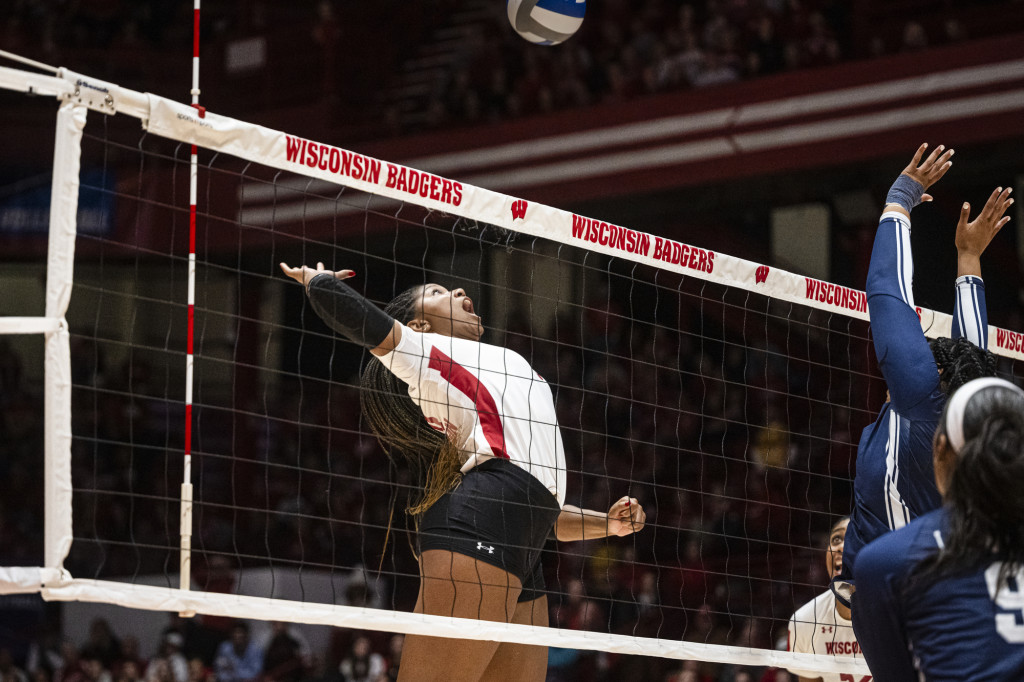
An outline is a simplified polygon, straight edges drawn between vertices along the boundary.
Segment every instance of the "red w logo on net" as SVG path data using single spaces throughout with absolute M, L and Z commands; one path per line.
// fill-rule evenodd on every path
M 520 199 L 512 203 L 511 210 L 513 220 L 521 219 L 525 219 L 526 212 L 528 207 L 528 202 Z
M 762 265 L 756 269 L 755 278 L 755 283 L 758 284 L 763 283 L 766 281 L 770 268 L 767 266 Z

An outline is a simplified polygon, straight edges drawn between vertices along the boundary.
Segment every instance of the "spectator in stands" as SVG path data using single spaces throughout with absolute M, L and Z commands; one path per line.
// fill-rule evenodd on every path
M 148 665 L 146 671 L 146 682 L 174 682 L 170 667 L 166 659 L 160 658 L 154 658 Z
M 755 682 L 754 674 L 750 668 L 739 668 L 732 677 L 732 682 Z
M 289 627 L 288 623 L 276 621 L 272 623 L 272 633 L 265 648 L 264 667 L 264 679 L 268 682 L 296 682 L 304 677 L 310 666 L 310 655 L 308 642 L 295 630 Z
M 838 43 L 835 38 L 822 13 L 815 12 L 809 16 L 809 34 L 803 43 L 803 51 L 805 58 L 805 65 L 810 66 L 823 66 L 837 62 L 840 56 Z
M 568 586 L 565 603 L 556 606 L 552 609 L 551 620 L 552 627 L 556 627 L 580 630 L 590 630 L 605 621 L 605 613 L 599 602 L 586 598 L 586 592 L 583 580 L 573 579 Z
M 383 656 L 372 651 L 370 638 L 360 633 L 353 641 L 349 654 L 341 663 L 339 667 L 343 682 L 377 682 L 385 672 L 385 661 Z
M 751 46 L 751 52 L 757 56 L 760 67 L 760 73 L 769 74 L 776 73 L 782 70 L 784 64 L 782 43 L 777 36 L 774 22 L 769 14 L 761 16 L 755 23 L 755 37 Z
M 134 660 L 127 660 L 121 662 L 117 667 L 116 671 L 113 677 L 114 682 L 142 682 L 142 678 L 140 666 Z
M 159 682 L 165 674 L 174 682 L 188 682 L 188 663 L 182 652 L 184 644 L 184 636 L 178 632 L 172 630 L 165 633 L 157 655 L 149 664 L 146 670 L 146 682 Z
M 252 682 L 259 679 L 263 670 L 264 653 L 256 643 L 251 640 L 248 625 L 242 621 L 236 621 L 231 629 L 230 638 L 221 643 L 218 648 L 215 660 L 215 670 L 219 682 Z
M 111 669 L 114 673 L 116 677 L 120 676 L 122 668 L 129 664 L 134 665 L 135 677 L 140 677 L 142 672 L 145 668 L 145 660 L 139 655 L 139 640 L 133 635 L 127 635 L 122 640 L 122 652 L 120 657 L 115 663 Z
M 10 650 L 6 648 L 0 648 L 0 681 L 5 682 L 28 682 L 28 677 L 24 671 L 16 666 Z
M 927 34 L 923 26 L 919 22 L 911 21 L 904 26 L 902 49 L 904 51 L 915 51 L 924 49 L 928 47 L 928 39 Z
M 665 678 L 665 682 L 703 682 L 704 678 L 701 677 L 699 663 L 695 661 L 683 661 L 679 667 Z
M 196 657 L 191 659 L 188 665 L 189 675 L 188 682 L 216 682 L 217 679 L 212 670 L 205 664 L 201 658 Z
M 63 666 L 64 662 L 61 652 L 61 644 L 59 627 L 53 623 L 47 623 L 42 632 L 30 645 L 26 662 L 26 670 L 34 679 L 38 671 L 43 671 L 48 679 L 52 679 Z M 2 528 L 2 509 L 0 509 L 0 528 Z M 0 542 L 2 542 L 2 533 L 0 533 Z
M 85 682 L 86 678 L 82 670 L 82 665 L 77 648 L 69 642 L 64 641 L 61 646 L 61 651 L 62 665 L 56 672 L 54 678 L 55 682 Z
M 943 31 L 946 42 L 952 43 L 961 42 L 967 39 L 967 34 L 966 29 L 960 21 L 954 18 L 948 18 L 943 24 Z
M 112 675 L 103 662 L 95 653 L 87 652 L 83 652 L 81 659 L 81 666 L 86 682 L 112 682 Z
M 684 640 L 716 645 L 727 645 L 729 640 L 729 628 L 723 625 L 721 615 L 714 612 L 709 605 L 705 604 L 697 610 L 685 632 Z M 722 669 L 722 665 L 718 663 L 700 662 L 698 666 L 700 679 L 717 680 Z
M 739 72 L 728 57 L 728 55 L 717 52 L 709 52 L 701 69 L 693 76 L 692 85 L 696 88 L 703 88 L 730 83 L 739 79 Z
M 397 681 L 404 642 L 404 635 L 396 634 L 389 639 L 388 650 L 388 654 L 385 661 L 387 669 L 384 679 L 390 682 Z
M 81 653 L 82 658 L 99 659 L 105 668 L 109 669 L 114 663 L 122 657 L 122 649 L 120 640 L 115 636 L 109 624 L 105 619 L 97 618 L 90 623 L 89 638 L 82 648 Z

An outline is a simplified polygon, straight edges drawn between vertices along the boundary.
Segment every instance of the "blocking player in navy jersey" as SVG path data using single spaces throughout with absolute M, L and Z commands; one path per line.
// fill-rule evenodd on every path
M 924 192 L 950 169 L 953 150 L 937 147 L 922 161 L 928 145 L 922 145 L 890 189 L 874 242 L 866 288 L 875 353 L 890 395 L 874 423 L 865 428 L 858 445 L 853 508 L 845 542 L 843 572 L 831 585 L 840 600 L 848 606 L 854 589 L 852 578 L 860 549 L 872 540 L 939 506 L 940 498 L 933 479 L 930 442 L 948 394 L 971 379 L 994 374 L 995 359 L 987 350 L 987 321 L 980 257 L 997 231 L 1010 219 L 1001 217 L 1012 203 L 1009 188 L 994 191 L 977 219 L 970 221 L 970 205 L 963 204 L 954 239 L 958 253 L 958 274 L 952 338 L 938 338 L 929 343 L 923 334 L 912 296 L 913 265 L 910 248 L 910 211 L 921 202 L 932 198 Z M 858 630 L 856 606 L 853 611 L 854 630 Z
M 934 472 L 944 506 L 865 546 L 854 574 L 857 587 L 855 613 L 862 627 L 858 633 L 864 654 L 877 682 L 916 681 L 938 682 L 969 681 L 1007 682 L 1024 680 L 1024 441 L 1024 391 L 1003 379 L 983 378 L 965 384 L 949 400 L 934 439 Z
M 424 490 L 408 511 L 416 517 L 421 581 L 415 612 L 512 623 L 548 625 L 548 612 L 540 554 L 551 532 L 560 542 L 628 535 L 643 528 L 646 515 L 636 498 L 622 497 L 605 513 L 565 505 L 567 476 L 563 447 L 551 389 L 522 356 L 508 349 L 479 341 L 485 329 L 465 291 L 429 284 L 407 289 L 382 310 L 341 281 L 355 275 L 351 270 L 327 271 L 321 262 L 316 268 L 280 266 L 285 274 L 304 285 L 314 310 L 332 328 L 374 355 L 361 376 L 363 413 L 389 454 L 396 454 Z M 399 680 L 463 682 L 482 680 L 544 680 L 547 666 L 547 647 L 469 639 L 450 639 L 409 634 L 405 641 Z
M 837 601 L 832 590 L 826 590 L 796 611 L 790 619 L 788 629 L 788 650 L 793 652 L 829 655 L 850 658 L 859 658 L 862 654 L 852 627 L 850 608 Z M 833 578 L 842 571 L 845 538 L 850 517 L 842 517 L 831 527 L 825 553 L 825 559 L 829 577 Z M 833 673 L 814 673 L 790 668 L 790 672 L 799 676 L 800 682 L 812 682 L 817 679 L 823 682 L 871 682 L 871 676 Z

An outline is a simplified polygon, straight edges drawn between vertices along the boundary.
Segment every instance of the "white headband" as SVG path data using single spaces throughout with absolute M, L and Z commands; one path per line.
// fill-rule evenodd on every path
M 950 399 L 947 407 L 945 421 L 945 430 L 950 446 L 958 454 L 966 442 L 963 429 L 964 415 L 968 404 L 976 393 L 986 388 L 998 386 L 1010 389 L 1024 397 L 1024 390 L 1005 380 L 993 377 L 987 377 L 970 381 L 957 390 Z

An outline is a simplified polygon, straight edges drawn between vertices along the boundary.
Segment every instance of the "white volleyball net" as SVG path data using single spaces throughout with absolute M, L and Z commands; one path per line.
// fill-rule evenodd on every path
M 43 314 L 0 318 L 0 333 L 44 336 L 45 448 L 35 465 L 45 481 L 44 555 L 39 566 L 0 569 L 2 591 L 40 591 L 47 600 L 109 603 L 140 609 L 192 613 L 213 631 L 230 617 L 548 645 L 570 652 L 580 666 L 608 655 L 661 657 L 666 672 L 674 660 L 866 674 L 864 663 L 776 650 L 794 610 L 826 588 L 824 538 L 835 518 L 849 512 L 856 434 L 874 418 L 884 391 L 874 365 L 863 293 L 239 121 L 67 72 L 56 78 L 0 68 L 0 87 L 56 97 L 58 108 Z M 648 514 L 647 529 L 627 537 L 545 546 L 543 561 L 552 626 L 513 625 L 411 613 L 419 580 L 403 506 L 411 478 L 385 457 L 359 410 L 358 374 L 368 355 L 330 333 L 305 302 L 302 289 L 279 273 L 278 261 L 356 269 L 355 287 L 381 305 L 407 287 L 430 281 L 467 288 L 489 331 L 484 340 L 520 352 L 552 387 L 568 462 L 568 503 L 601 511 L 625 493 L 640 499 Z M 189 228 L 189 153 L 199 145 L 199 215 L 196 226 L 194 406 L 191 475 L 183 467 Z M 921 321 L 931 336 L 949 334 L 950 316 L 923 309 Z M 179 577 L 183 533 L 191 535 L 189 590 Z M 1021 352 L 1002 349 L 1007 332 L 993 329 L 993 348 L 1011 364 Z M 42 259 L 24 265 L 27 279 L 42 275 Z M 181 498 L 184 479 L 195 487 L 191 504 Z

